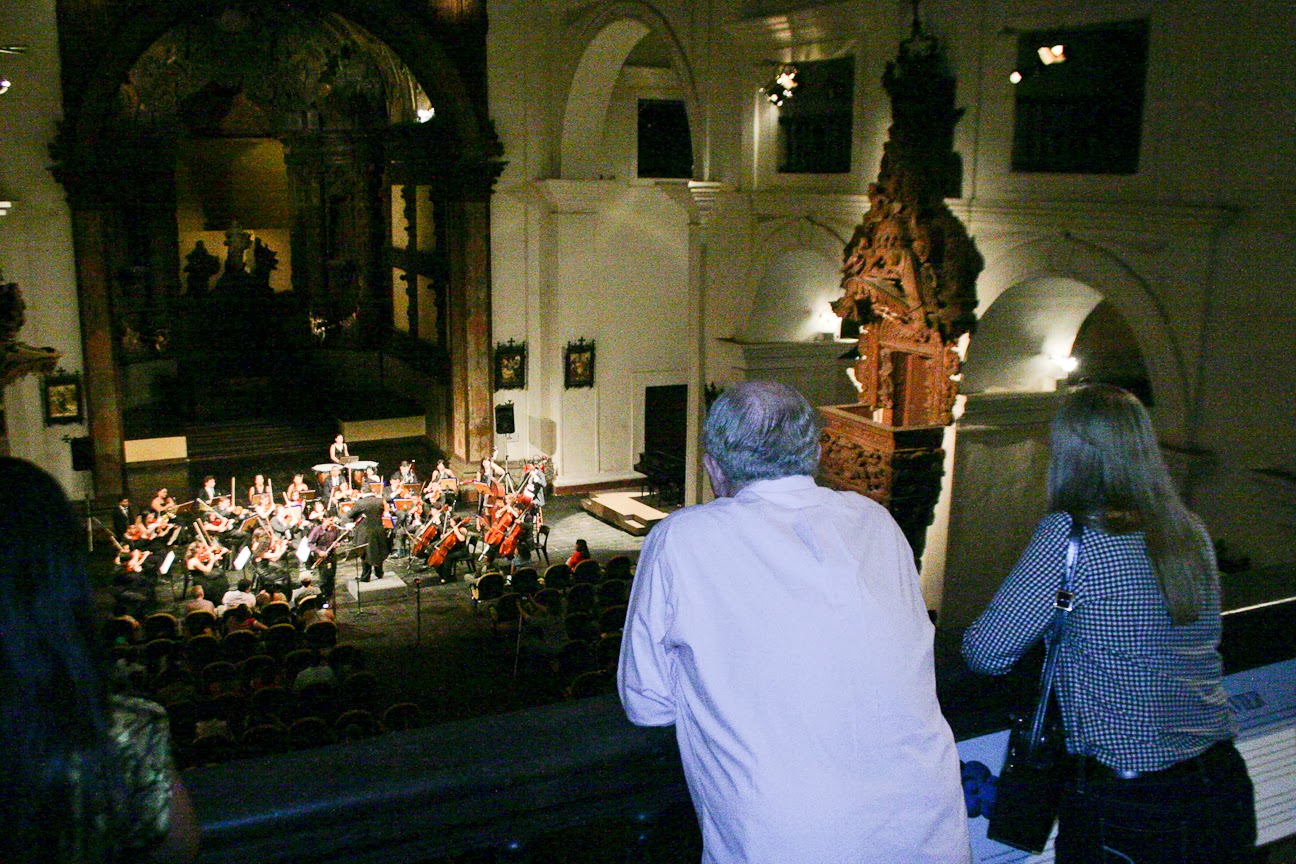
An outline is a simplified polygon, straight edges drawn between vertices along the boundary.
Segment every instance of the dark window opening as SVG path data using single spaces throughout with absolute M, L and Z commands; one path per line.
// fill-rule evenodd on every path
M 779 108 L 779 172 L 784 173 L 848 173 L 851 167 L 854 91 L 854 58 L 850 56 L 832 60 L 796 63 L 796 88 Z
M 1025 33 L 1018 38 L 1017 67 L 1013 74 L 1016 90 L 1012 167 L 1013 171 L 1103 174 L 1134 174 L 1138 168 L 1148 44 L 1148 25 L 1145 20 Z
M 638 104 L 638 155 L 637 176 L 649 178 L 691 179 L 693 173 L 693 154 L 685 102 L 677 100 L 639 99 Z

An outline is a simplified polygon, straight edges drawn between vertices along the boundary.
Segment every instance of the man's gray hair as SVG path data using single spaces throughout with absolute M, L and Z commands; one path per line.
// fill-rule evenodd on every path
M 756 480 L 815 474 L 819 464 L 821 424 L 818 414 L 797 390 L 775 381 L 759 380 L 740 383 L 727 388 L 716 400 L 709 411 L 703 430 L 703 446 L 735 489 Z

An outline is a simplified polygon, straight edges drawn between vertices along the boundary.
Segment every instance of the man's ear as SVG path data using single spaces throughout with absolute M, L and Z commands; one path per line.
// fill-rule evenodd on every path
M 716 497 L 726 497 L 730 496 L 729 484 L 722 469 L 710 454 L 703 454 L 703 464 L 711 483 L 712 489 Z

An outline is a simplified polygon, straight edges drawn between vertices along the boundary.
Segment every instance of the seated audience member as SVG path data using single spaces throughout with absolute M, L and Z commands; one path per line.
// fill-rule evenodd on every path
M 568 567 L 573 570 L 580 562 L 591 558 L 590 552 L 587 543 L 584 539 L 577 539 L 575 546 L 575 550 L 566 562 Z
M 313 604 L 301 614 L 301 626 L 305 628 L 318 621 L 335 621 L 335 615 L 332 608 L 326 602 L 321 604 Z
M 83 529 L 56 481 L 28 462 L 0 458 L 0 487 L 23 490 L 23 506 L 0 510 L 0 696 L 0 738 L 6 745 L 4 780 L 0 785 L 0 860 L 9 864 L 74 861 L 98 864 L 121 861 L 180 862 L 192 860 L 197 853 L 197 827 L 189 800 L 171 759 L 168 718 L 159 704 L 109 693 L 110 664 L 101 649 L 84 558 Z
M 308 666 L 301 670 L 294 679 L 292 686 L 293 692 L 300 692 L 307 687 L 316 684 L 325 684 L 335 688 L 337 684 L 336 675 L 323 656 L 321 654 L 314 665 Z
M 239 605 L 252 609 L 256 607 L 256 597 L 250 591 L 252 584 L 252 579 L 244 578 L 237 583 L 237 587 L 226 592 L 218 609 L 218 614 L 222 614 L 227 610 Z
M 293 608 L 296 608 L 302 599 L 309 596 L 314 596 L 320 594 L 320 589 L 313 584 L 313 579 L 309 576 L 303 576 L 300 582 L 300 586 L 293 591 L 291 598 L 291 604 Z
M 204 589 L 201 584 L 195 584 L 190 589 L 190 599 L 184 603 L 183 610 L 185 614 L 195 611 L 205 611 L 216 614 L 216 607 L 211 601 L 206 599 Z
M 249 630 L 255 632 L 263 631 L 268 629 L 266 625 L 256 619 L 252 612 L 251 608 L 243 604 L 237 604 L 226 614 L 225 623 L 225 629 L 227 633 L 242 630 Z

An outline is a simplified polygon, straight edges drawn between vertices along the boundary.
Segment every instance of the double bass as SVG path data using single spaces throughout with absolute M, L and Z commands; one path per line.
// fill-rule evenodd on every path
M 436 549 L 428 558 L 428 566 L 435 568 L 444 564 L 450 553 L 463 539 L 460 533 L 471 517 L 466 517 L 457 524 L 450 527 Z

